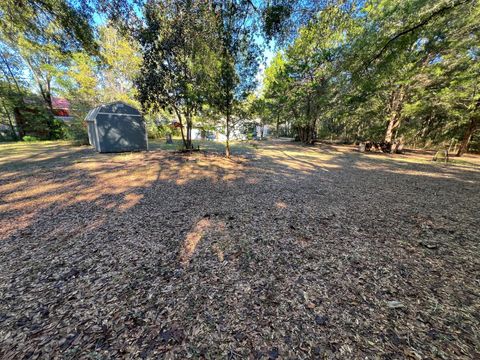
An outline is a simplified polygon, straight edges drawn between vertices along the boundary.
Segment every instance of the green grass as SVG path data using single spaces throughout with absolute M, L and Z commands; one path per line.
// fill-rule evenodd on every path
M 15 171 L 31 167 L 39 168 L 55 166 L 64 163 L 70 163 L 78 160 L 90 149 L 86 146 L 75 146 L 74 142 L 68 141 L 37 141 L 35 142 L 9 142 L 0 144 L 0 173 L 3 171 Z
M 163 150 L 174 151 L 179 150 L 183 148 L 183 144 L 181 139 L 173 139 L 173 144 L 167 144 L 164 139 L 149 139 L 149 150 Z M 225 143 L 209 140 L 193 140 L 193 144 L 195 148 L 200 147 L 200 149 L 208 152 L 223 153 L 225 152 Z M 230 143 L 230 145 L 232 154 L 246 154 L 253 153 L 255 150 L 254 146 L 253 146 L 247 142 L 234 141 Z
M 50 158 L 53 160 L 55 158 L 72 155 L 80 151 L 84 151 L 92 148 L 89 146 L 79 146 L 75 142 L 69 141 L 38 141 L 34 142 L 10 142 L 0 143 L 0 165 L 12 164 L 16 163 L 21 166 L 23 162 L 45 162 Z M 165 139 L 157 140 L 149 140 L 149 150 L 160 150 L 174 151 L 182 149 L 182 140 L 177 138 L 173 140 L 173 144 L 166 144 Z M 194 140 L 193 143 L 196 149 L 199 145 L 200 150 L 221 154 L 225 153 L 225 143 L 207 140 L 204 141 Z M 235 141 L 231 143 L 231 150 L 233 155 L 237 154 L 240 155 L 251 154 L 255 152 L 255 147 L 248 142 L 241 142 Z
M 76 144 L 72 141 L 65 141 L 54 140 L 50 141 L 46 141 L 24 142 L 20 141 L 16 142 L 8 142 L 0 143 L 0 157 L 5 157 L 20 154 L 25 155 L 34 154 L 40 151 L 53 150 L 57 149 L 59 147 L 73 146 Z
M 458 158 L 450 157 L 449 159 L 449 163 L 451 163 L 457 165 L 471 167 L 477 167 L 479 166 L 469 161 L 460 159 Z

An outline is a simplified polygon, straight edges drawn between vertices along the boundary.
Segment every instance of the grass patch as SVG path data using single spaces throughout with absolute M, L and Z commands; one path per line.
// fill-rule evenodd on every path
M 200 150 L 209 151 L 207 152 L 224 153 L 225 151 L 225 143 L 209 140 L 192 140 L 194 148 L 200 147 Z M 182 149 L 183 144 L 181 139 L 173 139 L 173 144 L 168 144 L 163 140 L 149 140 L 149 150 L 161 150 L 174 151 Z M 256 148 L 247 142 L 233 141 L 230 145 L 233 154 L 244 154 L 253 153 Z

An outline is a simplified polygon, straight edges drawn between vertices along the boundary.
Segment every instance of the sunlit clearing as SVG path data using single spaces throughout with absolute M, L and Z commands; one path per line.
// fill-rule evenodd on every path
M 187 266 L 194 253 L 196 248 L 204 233 L 211 225 L 210 219 L 201 219 L 194 227 L 186 236 L 180 251 L 180 262 L 183 266 Z
M 128 194 L 124 196 L 124 203 L 120 205 L 120 209 L 123 211 L 133 207 L 138 204 L 143 197 L 143 195 L 135 194 Z

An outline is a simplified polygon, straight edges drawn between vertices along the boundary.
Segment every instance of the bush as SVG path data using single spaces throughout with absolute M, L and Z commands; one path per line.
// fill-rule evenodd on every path
M 26 135 L 28 136 L 24 136 L 23 139 L 24 142 L 35 142 L 40 140 L 36 137 L 34 136 L 30 136 Z
M 87 126 L 84 121 L 80 120 L 75 120 L 72 122 L 64 125 L 63 132 L 64 136 L 62 137 L 66 140 L 73 141 L 79 145 L 88 145 L 89 143 L 88 137 Z
M 169 125 L 157 125 L 153 123 L 147 123 L 147 130 L 148 138 L 153 139 L 163 139 L 165 138 L 167 134 L 169 134 L 173 136 L 177 136 L 181 133 L 178 129 L 174 129 Z

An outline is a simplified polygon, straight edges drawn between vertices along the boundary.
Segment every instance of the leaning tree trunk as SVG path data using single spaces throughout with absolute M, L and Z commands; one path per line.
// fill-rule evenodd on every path
M 26 134 L 27 131 L 26 126 L 26 122 L 24 117 L 19 107 L 14 107 L 14 116 L 15 122 L 17 126 L 17 130 L 19 135 L 20 140 L 23 140 L 23 138 Z
M 188 149 L 187 144 L 187 140 L 186 140 L 183 128 L 183 124 L 181 115 L 179 111 L 175 108 L 174 109 L 174 110 L 176 114 L 180 124 L 180 128 L 181 132 L 182 140 L 185 149 Z
M 2 105 L 4 109 L 8 122 L 12 136 L 12 137 L 15 141 L 19 139 L 18 138 L 15 127 L 12 120 L 11 116 L 5 104 L 2 101 Z
M 401 115 L 399 111 L 394 111 L 390 118 L 387 129 L 385 135 L 384 141 L 387 143 L 392 143 L 394 136 L 395 131 L 400 125 L 401 119 Z
M 471 139 L 478 126 L 478 120 L 474 118 L 473 117 L 470 121 L 469 125 L 465 132 L 457 153 L 456 156 L 460 157 L 461 156 L 466 152 L 468 151 L 468 147 Z

